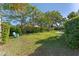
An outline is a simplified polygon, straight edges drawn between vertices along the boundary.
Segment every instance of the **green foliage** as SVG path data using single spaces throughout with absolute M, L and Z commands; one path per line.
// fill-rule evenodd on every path
M 36 27 L 31 25 L 27 25 L 24 30 L 25 30 L 25 33 L 35 33 L 39 32 L 48 31 L 48 28 L 46 27 L 39 27 L 41 26 Z
M 21 36 L 22 33 L 21 28 L 18 26 L 11 26 L 10 29 L 10 36 L 14 35 L 11 33 L 15 32 L 20 34 Z
M 27 32 L 25 33 L 32 33 L 33 31 L 33 26 L 29 25 L 27 26 L 26 26 L 24 30 Z
M 67 17 L 70 19 L 77 16 L 79 15 L 75 12 L 71 12 Z
M 55 11 L 50 11 L 45 14 L 47 15 L 49 19 L 51 19 L 52 24 L 51 25 L 51 26 L 56 27 L 60 27 L 61 24 L 63 20 L 63 18 L 60 12 L 58 11 L 57 11 L 53 10 Z
M 65 40 L 67 44 L 70 48 L 79 48 L 79 16 L 77 17 L 75 17 L 71 19 L 71 20 L 66 22 L 65 25 L 65 36 L 66 40 Z
M 7 43 L 9 39 L 9 38 L 10 26 L 6 23 L 2 23 L 1 27 L 2 25 L 2 41 L 3 43 Z
M 31 25 L 29 25 L 25 27 L 26 34 L 27 33 L 35 33 L 40 31 L 40 28 L 39 27 L 35 27 Z
M 49 31 L 49 28 L 45 27 L 41 27 L 40 30 L 40 32 Z
M 21 36 L 22 33 L 21 28 L 17 26 L 16 27 L 16 33 L 19 33 Z
M 13 26 L 11 26 L 10 29 L 10 35 L 12 35 L 12 33 L 17 29 Z

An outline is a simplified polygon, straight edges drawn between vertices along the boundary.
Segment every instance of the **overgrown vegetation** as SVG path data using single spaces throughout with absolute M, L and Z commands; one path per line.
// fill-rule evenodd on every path
M 2 28 L 1 26 L 2 32 L 2 41 L 3 43 L 7 43 L 9 39 L 9 37 L 10 27 L 7 23 L 3 23 L 1 24 Z
M 65 38 L 65 40 L 67 44 L 70 48 L 79 48 L 79 16 L 72 18 L 71 20 L 66 22 L 65 25 L 65 34 L 64 32 L 65 35 L 66 40 Z
M 37 26 L 37 27 L 32 25 L 29 25 L 25 26 L 25 30 L 24 28 L 25 33 L 28 33 L 26 34 L 31 33 L 35 33 L 40 32 L 49 31 L 47 27 L 43 27 Z

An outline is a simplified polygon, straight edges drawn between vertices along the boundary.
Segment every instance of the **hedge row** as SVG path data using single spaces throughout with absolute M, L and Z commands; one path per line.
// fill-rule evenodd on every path
M 65 24 L 65 36 L 66 40 L 65 40 L 67 44 L 70 48 L 79 48 L 79 16 L 78 16 L 74 18 L 72 18 L 69 22 L 68 20 Z
M 35 33 L 39 32 L 48 31 L 48 28 L 46 27 L 35 27 L 31 25 L 30 26 L 26 26 L 24 30 L 25 30 L 25 33 Z
M 9 37 L 10 27 L 7 23 L 3 23 L 1 24 L 2 34 L 2 41 L 3 43 L 7 43 L 9 39 Z

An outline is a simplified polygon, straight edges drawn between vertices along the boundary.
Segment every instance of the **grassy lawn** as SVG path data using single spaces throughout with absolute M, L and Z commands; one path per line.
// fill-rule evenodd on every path
M 10 40 L 7 44 L 3 45 L 0 45 L 0 50 L 3 54 L 4 52 L 4 55 L 22 55 L 20 56 L 25 55 L 38 55 L 36 56 L 45 55 L 50 55 L 48 56 L 55 55 L 79 55 L 79 50 L 75 50 L 69 49 L 70 48 L 66 47 L 64 41 L 63 43 L 63 39 L 59 38 L 61 37 L 61 33 L 57 31 L 52 31 L 48 32 L 44 32 L 40 33 L 28 34 L 18 37 L 20 38 L 16 38 L 10 39 Z

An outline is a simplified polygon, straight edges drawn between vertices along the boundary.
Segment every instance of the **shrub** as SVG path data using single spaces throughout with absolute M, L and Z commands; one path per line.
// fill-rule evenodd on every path
M 15 30 L 16 32 L 16 27 L 15 26 L 11 26 L 10 29 L 10 36 L 14 35 L 12 34 Z
M 27 25 L 27 27 L 26 25 L 24 29 L 26 33 L 33 33 L 34 31 L 33 26 L 31 25 Z
M 31 25 L 27 25 L 24 30 L 26 30 L 26 33 L 35 33 L 39 32 L 48 31 L 48 28 L 46 27 L 42 27 L 38 26 L 40 27 L 35 27 Z
M 69 22 L 68 20 L 65 24 L 65 36 L 66 40 L 65 40 L 67 44 L 70 48 L 79 48 L 79 16 L 74 18 L 72 18 Z
M 15 32 L 20 34 L 21 36 L 22 33 L 21 28 L 17 26 L 16 27 L 16 31 Z
M 50 30 L 46 27 L 40 27 L 40 30 L 41 32 L 48 31 Z
M 7 43 L 9 39 L 9 38 L 10 26 L 6 23 L 2 23 L 1 25 L 2 29 L 1 27 L 2 31 L 2 41 L 3 43 Z
M 33 27 L 33 32 L 35 33 L 40 32 L 40 27 Z
M 10 36 L 14 35 L 13 34 L 13 32 L 19 33 L 21 36 L 22 33 L 21 28 L 18 26 L 11 26 L 10 29 Z
M 25 27 L 26 33 L 35 33 L 40 31 L 40 27 L 35 27 L 31 25 L 29 25 Z

